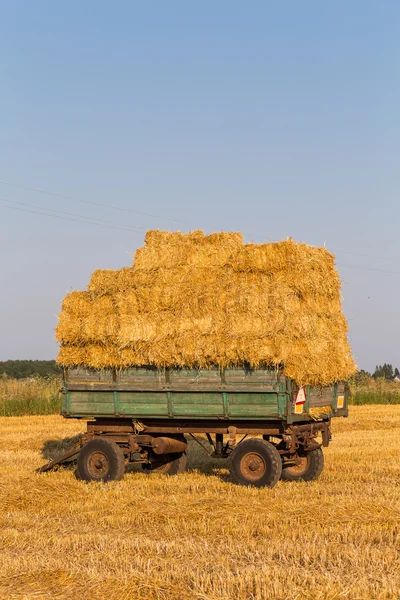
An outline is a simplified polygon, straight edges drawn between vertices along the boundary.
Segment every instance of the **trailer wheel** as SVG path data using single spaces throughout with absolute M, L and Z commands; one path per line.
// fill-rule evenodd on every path
M 181 453 L 160 455 L 153 455 L 151 462 L 142 464 L 142 469 L 148 473 L 152 473 L 154 472 L 169 475 L 174 475 L 182 473 L 186 470 L 187 457 L 186 452 Z
M 119 480 L 123 478 L 125 467 L 124 455 L 121 449 L 115 442 L 104 439 L 92 439 L 87 442 L 80 451 L 77 462 L 77 474 L 80 479 L 87 481 L 102 481 Z
M 324 467 L 324 456 L 321 448 L 316 449 L 311 451 L 300 456 L 300 464 L 289 467 L 283 468 L 282 471 L 281 479 L 285 481 L 315 481 L 321 474 Z
M 260 487 L 274 487 L 281 477 L 282 464 L 280 456 L 274 445 L 264 440 L 255 438 L 244 441 L 239 444 L 232 452 L 230 456 L 232 474 L 236 482 L 242 485 Z

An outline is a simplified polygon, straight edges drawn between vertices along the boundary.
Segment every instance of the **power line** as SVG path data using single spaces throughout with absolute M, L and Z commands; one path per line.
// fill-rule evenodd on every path
M 0 179 L 0 183 L 12 187 L 22 189 L 39 193 L 56 197 L 98 206 L 105 208 L 138 214 L 158 219 L 167 220 L 177 223 L 184 224 L 194 228 L 198 228 L 194 224 L 187 221 L 175 219 L 175 218 L 156 215 L 138 211 L 133 209 L 86 200 L 59 193 L 23 185 L 11 183 Z M 258 239 L 265 242 L 264 236 L 254 235 L 244 231 L 243 234 L 252 239 Z
M 365 267 L 357 265 L 344 265 L 338 264 L 335 266 L 342 268 L 349 268 L 362 270 L 367 271 L 381 272 L 383 273 L 396 275 L 400 275 L 400 271 L 391 271 L 377 268 L 369 267 Z
M 116 210 L 138 214 L 149 217 L 163 220 L 167 220 L 183 224 L 190 225 L 190 223 L 182 220 L 178 220 L 171 217 L 166 217 L 143 212 L 128 208 L 92 201 L 76 198 L 63 194 L 40 189 L 22 185 L 18 184 L 14 184 L 0 179 L 1 184 L 16 188 L 18 188 L 43 194 L 52 196 L 71 200 L 105 208 L 109 208 Z
M 341 253 L 355 255 L 381 260 L 385 260 L 397 262 L 399 261 L 399 259 L 380 256 L 372 255 L 355 251 L 351 251 L 339 249 L 335 249 L 335 253 Z
M 0 204 L 0 208 L 5 208 L 22 212 L 26 212 L 43 216 L 85 224 L 96 225 L 102 227 L 110 228 L 125 231 L 132 233 L 139 233 L 139 230 L 135 230 L 128 226 L 126 227 L 104 221 L 99 222 L 88 220 L 83 220 L 79 218 L 74 218 L 74 216 L 63 216 L 66 215 L 74 215 L 69 213 L 63 213 L 60 211 L 51 211 L 55 213 L 59 212 L 62 214 L 50 214 L 47 212 L 43 212 L 43 210 L 53 210 L 51 209 L 34 210 L 32 209 L 13 206 L 9 206 L 5 204 Z M 400 275 L 400 271 L 391 271 L 377 268 L 365 267 L 359 265 L 337 264 L 336 266 L 340 268 L 348 268 L 369 271 L 385 273 L 385 274 Z M 32 205 L 28 205 L 18 202 L 24 206 L 34 206 Z M 0 198 L 0 201 L 11 202 Z M 83 219 L 91 219 L 87 217 L 83 217 Z M 79 217 L 79 215 L 75 215 L 75 216 Z
M 146 229 L 134 226 L 117 223 L 106 220 L 101 219 L 94 217 L 87 217 L 83 215 L 61 211 L 45 207 L 3 198 L 0 198 L 0 201 L 19 205 L 41 210 L 48 211 L 61 214 L 80 219 L 84 219 L 86 220 L 81 222 L 90 222 L 94 221 L 103 224 L 111 225 L 122 228 L 135 231 L 146 231 Z
M 4 204 L 0 204 L 0 207 L 14 210 L 19 211 L 31 213 L 49 217 L 81 223 L 100 226 L 101 227 L 105 227 L 124 231 L 128 231 L 131 233 L 140 233 L 127 228 L 99 223 L 87 221 L 83 221 L 78 219 L 67 217 L 55 214 L 51 214 L 25 208 L 21 208 L 13 206 L 9 206 Z
M 137 211 L 133 209 L 81 199 L 76 198 L 63 194 L 23 185 L 14 184 L 0 179 L 0 183 L 12 187 L 27 190 L 56 197 L 67 199 L 101 207 L 133 213 L 164 220 L 169 220 L 173 222 L 185 224 L 194 227 L 194 225 L 186 221 L 175 219 L 171 217 L 166 217 Z M 0 199 L 6 202 L 13 202 L 21 205 L 62 214 L 87 220 L 87 222 L 94 221 L 116 228 L 120 228 L 124 230 L 145 231 L 148 229 L 115 223 L 94 217 L 88 217 L 81 215 L 59 211 L 52 209 L 15 201 Z M 360 252 L 340 249 L 335 249 L 334 253 L 342 253 L 376 259 L 398 262 L 398 259 L 381 256 L 372 255 Z M 351 268 L 358 268 L 364 270 L 372 270 L 396 274 L 398 272 L 387 271 L 371 268 L 348 265 L 342 265 Z M 243 232 L 249 238 L 263 240 L 264 244 L 264 237 Z

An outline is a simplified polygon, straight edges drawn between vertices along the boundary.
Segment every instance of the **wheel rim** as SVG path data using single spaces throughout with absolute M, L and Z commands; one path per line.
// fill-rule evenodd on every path
M 91 454 L 88 458 L 87 465 L 87 469 L 90 475 L 95 479 L 100 479 L 104 478 L 107 474 L 109 469 L 109 459 L 103 452 L 97 451 Z
M 297 458 L 299 462 L 295 465 L 286 468 L 285 470 L 294 475 L 300 475 L 304 473 L 307 467 L 308 461 L 307 456 L 301 456 Z
M 262 478 L 266 472 L 267 468 L 266 462 L 263 457 L 259 454 L 255 452 L 251 452 L 244 455 L 241 460 L 240 464 L 240 468 L 241 472 L 245 478 L 251 481 L 256 481 Z

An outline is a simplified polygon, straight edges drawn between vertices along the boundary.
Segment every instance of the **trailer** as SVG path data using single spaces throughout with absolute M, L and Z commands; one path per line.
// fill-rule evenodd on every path
M 288 481 L 317 479 L 323 470 L 324 462 L 322 447 L 327 447 L 332 439 L 330 426 L 332 417 L 347 417 L 349 388 L 344 382 L 325 387 L 298 386 L 279 369 L 242 367 L 198 369 L 169 368 L 161 369 L 149 366 L 118 370 L 114 369 L 98 371 L 81 367 L 64 369 L 62 413 L 64 417 L 87 420 L 87 429 L 80 446 L 40 469 L 48 470 L 63 461 L 77 455 L 77 475 L 85 481 L 105 481 L 121 479 L 128 463 L 139 463 L 147 473 L 156 472 L 172 475 L 185 472 L 188 439 L 194 439 L 212 458 L 227 459 L 234 480 L 239 484 L 258 487 L 273 487 L 280 479 Z

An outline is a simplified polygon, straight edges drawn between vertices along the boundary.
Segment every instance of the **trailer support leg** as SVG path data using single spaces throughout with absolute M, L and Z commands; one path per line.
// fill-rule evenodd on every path
M 222 457 L 223 455 L 222 451 L 223 449 L 223 434 L 219 433 L 216 433 L 215 453 L 214 455 L 218 457 Z
M 214 449 L 215 451 L 215 445 L 210 434 L 210 433 L 207 432 L 206 435 L 207 439 L 209 443 Z

